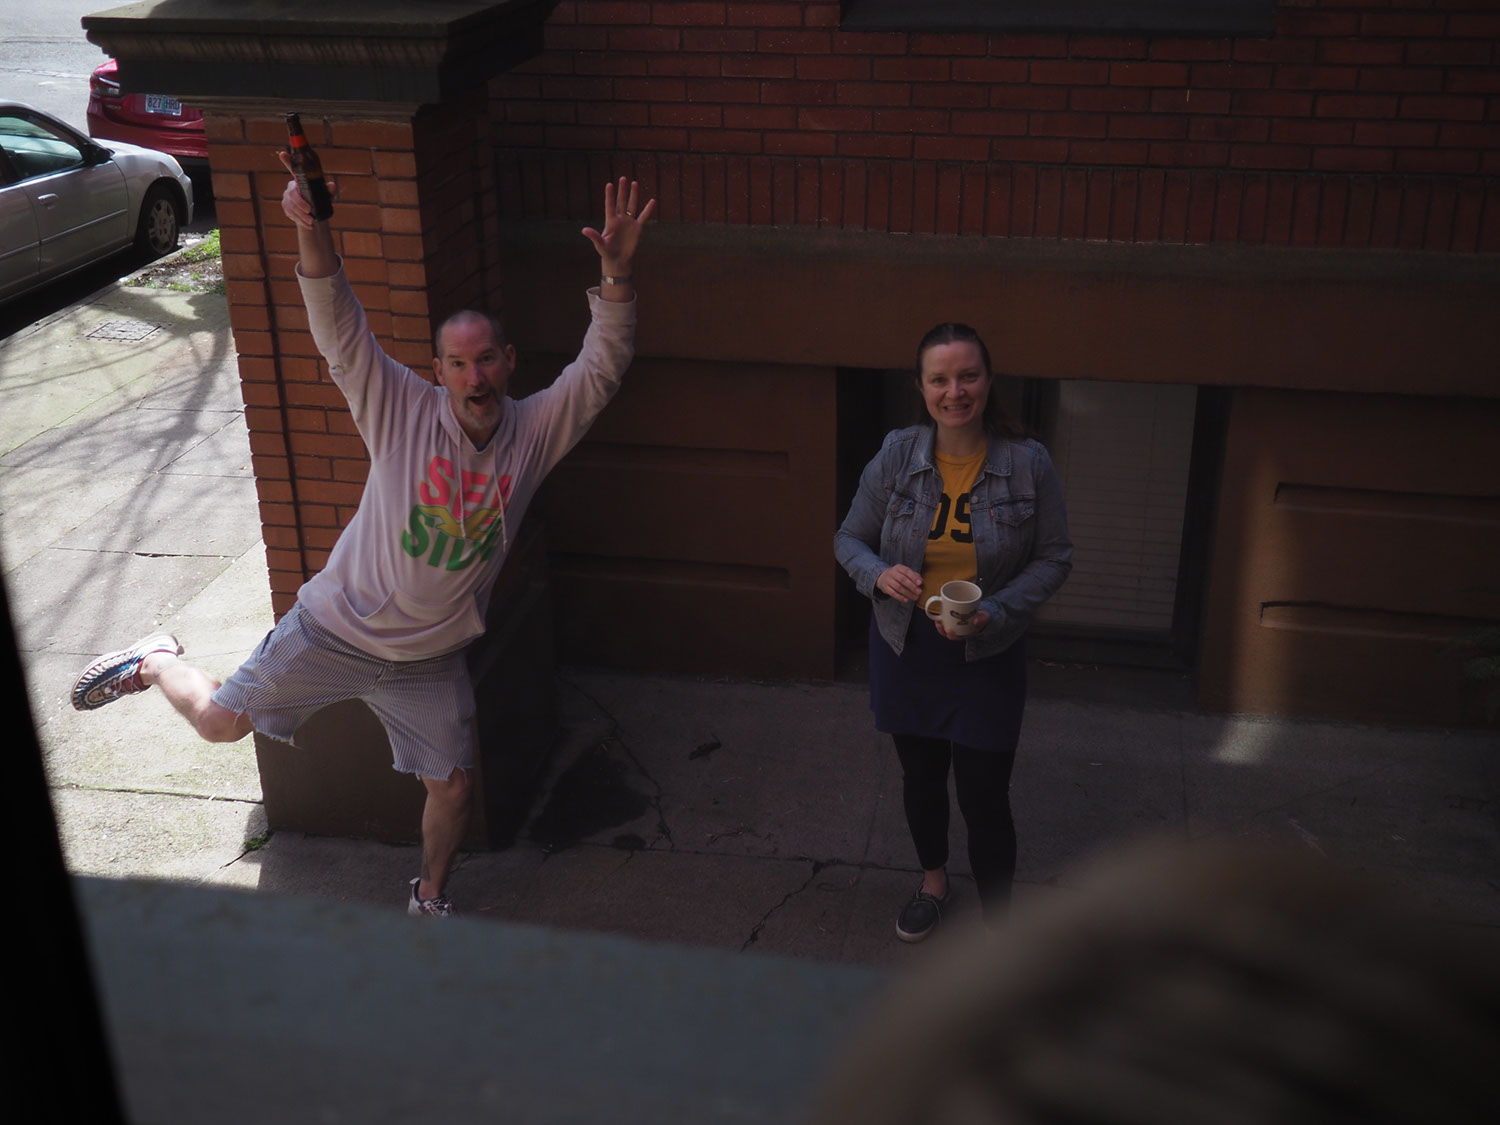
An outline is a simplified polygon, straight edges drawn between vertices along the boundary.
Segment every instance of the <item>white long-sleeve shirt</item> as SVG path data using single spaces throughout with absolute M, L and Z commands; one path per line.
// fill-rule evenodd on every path
M 351 645 L 377 658 L 402 661 L 430 658 L 456 650 L 482 633 L 489 596 L 509 545 L 542 478 L 580 439 L 615 392 L 633 356 L 635 302 L 604 302 L 596 289 L 588 291 L 592 320 L 578 356 L 548 388 L 519 400 L 507 397 L 500 426 L 483 449 L 476 450 L 459 425 L 448 393 L 383 353 L 341 269 L 333 277 L 313 279 L 299 276 L 313 337 L 347 400 L 372 462 L 358 510 L 337 541 L 325 568 L 301 587 L 298 600 L 320 625 Z

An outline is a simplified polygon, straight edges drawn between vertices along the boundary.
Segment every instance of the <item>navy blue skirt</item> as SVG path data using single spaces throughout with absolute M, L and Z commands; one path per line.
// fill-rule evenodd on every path
M 965 642 L 945 640 L 918 606 L 913 612 L 902 654 L 894 653 L 871 619 L 869 650 L 871 705 L 877 730 L 890 734 L 903 734 L 945 739 L 978 750 L 1013 752 L 1017 744 L 1026 698 L 1027 680 L 1024 636 L 1002 652 L 976 662 L 965 661 Z

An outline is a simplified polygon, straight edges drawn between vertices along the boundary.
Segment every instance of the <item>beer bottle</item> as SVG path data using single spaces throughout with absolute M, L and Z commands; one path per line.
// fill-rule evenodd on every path
M 285 113 L 290 143 L 290 162 L 301 196 L 311 206 L 314 220 L 327 220 L 333 215 L 333 202 L 318 158 L 305 137 L 298 113 Z

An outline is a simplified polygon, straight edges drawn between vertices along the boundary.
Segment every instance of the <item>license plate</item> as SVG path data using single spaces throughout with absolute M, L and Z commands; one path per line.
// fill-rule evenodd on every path
M 148 113 L 175 116 L 182 116 L 182 105 L 180 101 L 166 96 L 155 94 L 144 95 L 145 103 L 145 111 Z

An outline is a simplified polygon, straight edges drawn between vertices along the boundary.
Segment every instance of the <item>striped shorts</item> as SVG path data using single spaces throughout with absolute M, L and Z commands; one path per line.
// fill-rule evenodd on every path
M 249 713 L 254 731 L 295 745 L 295 732 L 308 718 L 327 705 L 347 699 L 363 700 L 381 721 L 391 744 L 395 770 L 446 780 L 457 767 L 472 769 L 474 761 L 473 717 L 475 712 L 474 694 L 462 651 L 420 661 L 390 661 L 376 658 L 344 642 L 322 627 L 297 602 L 232 676 L 213 695 L 214 702 L 236 713 Z

